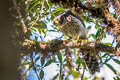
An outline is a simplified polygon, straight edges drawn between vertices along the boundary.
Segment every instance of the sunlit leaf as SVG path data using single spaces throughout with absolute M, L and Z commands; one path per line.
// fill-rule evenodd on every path
M 76 60 L 76 64 L 79 64 L 81 62 L 81 58 L 80 57 Z
M 34 0 L 34 2 L 31 2 L 33 3 L 29 6 L 28 11 L 31 11 L 34 7 L 40 3 L 40 1 L 38 0 Z
M 78 71 L 71 71 L 70 74 L 74 76 L 76 78 L 78 78 L 80 74 L 80 72 Z
M 54 14 L 58 12 L 65 11 L 65 9 L 63 8 L 58 8 L 54 10 L 49 14 Z
M 37 28 L 33 27 L 31 27 L 30 30 L 33 31 L 37 31 Z
M 96 36 L 96 38 L 100 36 L 100 30 L 98 30 L 95 36 Z
M 84 60 L 82 58 L 82 64 L 85 68 L 86 66 L 86 64 Z
M 64 75 L 63 73 L 60 77 L 61 79 L 59 80 L 64 80 L 65 73 Z
M 44 5 L 46 9 L 49 9 L 49 3 L 46 1 L 44 1 Z
M 61 64 L 62 62 L 62 54 L 60 52 L 58 55 L 58 59 L 60 62 Z
M 111 69 L 114 73 L 115 74 L 116 74 L 116 70 L 109 64 L 106 64 L 107 67 Z
M 103 45 L 112 46 L 112 44 L 110 43 L 103 43 L 105 44 Z
M 50 8 L 52 7 L 52 3 L 51 0 L 47 0 L 49 1 L 47 2 Z
M 23 65 L 29 65 L 33 62 L 24 62 Z
M 95 76 L 93 80 L 98 80 L 96 76 Z
M 96 36 L 94 35 L 96 34 L 91 34 L 92 37 L 96 40 L 97 40 Z
M 95 22 L 95 18 L 92 18 L 92 21 Z
M 86 77 L 84 77 L 83 80 L 88 80 L 88 78 Z
M 102 39 L 104 39 L 106 37 L 106 33 L 104 32 L 101 38 Z
M 93 34 L 89 34 L 88 32 L 88 37 L 89 39 L 92 35 Z
M 100 29 L 101 25 L 100 24 L 96 24 L 96 27 L 95 27 L 98 31 Z
M 83 15 L 82 14 L 82 19 L 86 21 L 87 19 L 87 17 Z

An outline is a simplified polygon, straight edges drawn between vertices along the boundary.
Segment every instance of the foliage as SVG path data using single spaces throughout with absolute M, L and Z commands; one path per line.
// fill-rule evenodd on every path
M 55 63 L 58 65 L 59 71 L 53 78 L 53 80 L 59 78 L 59 80 L 68 80 L 68 79 L 71 74 L 74 78 L 74 79 L 78 80 L 79 77 L 81 77 L 84 69 L 87 70 L 87 68 L 82 56 L 79 54 L 79 50 L 77 49 L 71 49 L 71 53 L 70 51 L 68 55 L 64 50 L 56 51 L 58 52 L 53 52 L 53 54 L 58 54 L 56 55 L 51 55 L 43 56 L 39 53 L 34 53 L 34 51 L 31 52 L 30 55 L 25 55 L 21 62 L 21 68 L 22 68 L 26 69 L 24 71 L 25 73 L 31 70 L 31 69 L 35 71 L 35 73 L 38 78 L 38 80 L 45 80 L 45 75 L 44 68 L 47 67 L 53 63 Z M 36 41 L 45 41 L 45 40 L 49 33 L 50 34 L 59 33 L 57 26 L 54 26 L 52 22 L 54 18 L 55 17 L 66 10 L 66 8 L 62 6 L 65 6 L 61 4 L 56 4 L 52 3 L 52 0 L 22 0 L 18 2 L 26 26 L 31 33 L 29 36 L 29 37 L 31 36 L 36 37 L 32 39 Z M 92 30 L 93 26 L 94 23 L 95 27 L 96 28 L 94 28 L 96 32 L 94 33 L 88 33 L 88 38 L 93 41 L 97 41 L 103 43 L 105 44 L 103 45 L 111 46 L 115 45 L 115 42 L 107 43 L 103 42 L 103 41 L 106 37 L 107 34 L 108 36 L 108 32 L 105 31 L 106 27 L 105 21 L 100 18 L 97 16 L 93 16 L 90 11 L 80 11 L 82 12 L 81 17 L 83 20 L 85 22 L 90 25 L 86 26 L 88 30 Z M 114 69 L 114 65 L 107 63 L 111 60 L 113 60 L 115 63 L 120 64 L 120 59 L 118 59 L 112 55 L 107 53 L 100 53 L 99 58 L 100 58 L 99 63 L 102 68 L 105 64 L 109 69 L 113 71 L 116 76 L 115 78 L 114 76 L 114 80 L 119 80 L 120 78 L 117 71 Z M 99 1 L 100 0 L 95 0 L 96 2 L 93 2 L 93 0 L 82 0 L 83 3 L 85 3 L 84 5 L 90 6 L 94 4 L 95 3 L 95 6 L 98 7 L 100 6 L 97 1 Z M 60 39 L 66 40 L 66 36 L 60 35 L 60 36 L 56 38 L 62 38 Z M 116 12 L 113 12 L 113 18 L 119 17 L 118 16 Z M 86 74 L 83 78 L 83 80 L 87 80 L 91 77 L 87 77 Z M 93 80 L 96 80 L 100 77 L 95 76 Z M 28 75 L 30 74 L 26 74 L 26 78 Z M 114 7 L 113 8 L 113 10 L 115 10 Z M 103 0 L 102 0 L 100 1 L 105 1 Z M 113 6 L 115 5 L 111 5 Z M 68 7 L 67 9 L 69 9 Z

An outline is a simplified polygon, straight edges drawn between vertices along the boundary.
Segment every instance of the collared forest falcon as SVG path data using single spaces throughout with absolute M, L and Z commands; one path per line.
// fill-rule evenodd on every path
M 67 11 L 61 14 L 54 18 L 53 23 L 54 21 L 54 23 L 64 35 L 65 35 L 72 38 L 74 40 L 78 40 L 86 37 L 87 31 L 87 30 L 83 21 L 80 17 L 80 16 L 77 15 L 72 13 L 70 10 Z M 97 56 L 93 56 L 93 53 L 87 52 L 86 53 L 82 53 L 84 54 L 83 57 L 88 68 L 90 73 L 93 74 L 95 74 L 96 70 L 98 73 L 100 70 L 97 58 L 95 57 Z

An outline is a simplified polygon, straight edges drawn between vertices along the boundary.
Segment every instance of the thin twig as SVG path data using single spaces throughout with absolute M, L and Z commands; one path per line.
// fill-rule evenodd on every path
M 32 61 L 33 69 L 34 70 L 36 75 L 38 79 L 39 80 L 41 80 L 38 74 L 37 73 L 36 67 L 34 65 L 33 56 L 31 56 Z M 31 53 L 31 55 L 32 55 L 32 54 Z
M 81 80 L 83 80 L 84 75 L 85 71 L 85 67 L 84 69 L 81 77 Z
M 59 80 L 61 80 L 62 72 L 62 64 L 60 62 L 60 75 Z

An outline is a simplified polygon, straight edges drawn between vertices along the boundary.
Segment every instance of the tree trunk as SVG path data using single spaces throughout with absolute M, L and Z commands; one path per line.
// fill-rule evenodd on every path
M 13 42 L 11 32 L 13 32 L 15 28 L 14 27 L 13 25 L 14 19 L 11 15 L 10 17 L 9 11 L 9 7 L 10 8 L 12 4 L 10 3 L 13 3 L 9 0 L 2 0 L 0 3 L 0 80 L 20 80 L 19 77 L 19 73 L 17 69 L 18 69 L 18 63 L 19 65 L 18 61 L 19 57 L 18 59 L 19 56 L 18 53 L 18 48 L 13 45 L 12 40 Z

